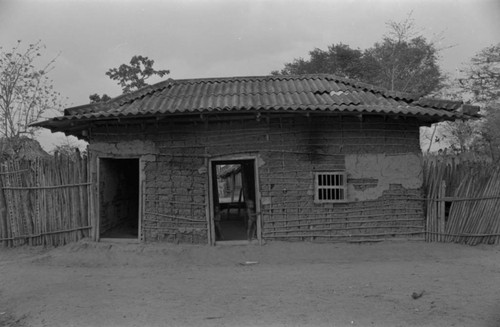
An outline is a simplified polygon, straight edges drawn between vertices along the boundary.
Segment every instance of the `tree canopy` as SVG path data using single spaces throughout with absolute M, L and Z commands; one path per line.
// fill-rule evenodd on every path
M 89 96 L 90 101 L 91 105 L 92 103 L 105 102 L 110 100 L 112 98 L 107 95 L 108 94 L 104 94 L 101 96 L 98 94 L 96 93 Z
M 459 86 L 463 92 L 466 92 L 472 95 L 473 101 L 484 103 L 498 102 L 500 99 L 500 43 L 498 43 L 482 50 L 473 58 L 467 68 L 462 71 L 464 73 L 464 77 L 459 79 Z
M 366 74 L 363 69 L 364 59 L 364 52 L 358 49 L 353 49 L 344 43 L 330 45 L 326 51 L 317 48 L 309 52 L 310 59 L 306 60 L 302 58 L 295 59 L 290 63 L 285 63 L 283 70 L 271 72 L 274 75 L 289 75 L 312 74 L 322 73 L 335 74 L 341 77 L 363 79 Z
M 482 107 L 482 119 L 475 121 L 460 121 L 444 123 L 441 132 L 442 136 L 437 139 L 438 142 L 444 137 L 451 143 L 450 148 L 454 153 L 471 152 L 489 157 L 494 161 L 500 161 L 500 43 L 486 48 L 477 53 L 461 71 L 461 77 L 453 81 L 449 86 L 450 92 L 449 96 L 452 98 L 469 99 L 467 101 Z
M 464 96 L 470 95 L 474 103 L 479 104 L 483 106 L 483 118 L 476 127 L 473 145 L 475 149 L 489 154 L 494 161 L 500 160 L 500 60 L 500 42 L 498 44 L 485 48 L 472 58 L 467 68 L 463 70 L 464 76 L 458 80 L 458 84 Z
M 415 31 L 413 20 L 409 17 L 401 23 L 389 22 L 389 33 L 383 37 L 382 42 L 377 42 L 371 47 L 365 50 L 354 49 L 344 43 L 332 44 L 326 51 L 317 48 L 309 52 L 310 59 L 298 58 L 289 63 L 285 63 L 284 68 L 270 73 L 274 75 L 308 74 L 321 73 L 326 73 L 348 78 L 359 80 L 366 83 L 384 87 L 390 90 L 425 95 L 437 90 L 442 87 L 443 77 L 438 64 L 438 50 L 434 44 Z
M 150 59 L 146 56 L 136 55 L 131 58 L 129 65 L 125 64 L 122 64 L 118 67 L 109 69 L 105 74 L 111 79 L 117 81 L 121 88 L 123 93 L 126 94 L 135 91 L 148 85 L 146 80 L 155 75 L 161 77 L 170 73 L 170 70 L 157 70 L 153 68 L 154 60 Z M 103 102 L 107 101 L 111 99 L 108 95 L 104 94 L 100 97 L 97 93 L 89 96 L 90 103 Z

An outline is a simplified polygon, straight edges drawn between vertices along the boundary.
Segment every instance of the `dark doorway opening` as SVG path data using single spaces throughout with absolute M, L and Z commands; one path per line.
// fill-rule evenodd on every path
M 215 236 L 215 241 L 224 241 L 247 240 L 249 237 L 249 217 L 251 214 L 255 218 L 255 213 L 256 209 L 255 205 L 256 193 L 255 170 L 255 162 L 252 158 L 248 160 L 236 160 L 214 161 L 212 163 L 213 209 L 212 216 L 214 220 Z M 250 233 L 253 239 L 257 239 L 256 230 L 256 225 L 255 223 Z
M 119 159 L 101 158 L 99 162 L 99 214 L 100 238 L 138 238 L 139 220 L 139 159 Z

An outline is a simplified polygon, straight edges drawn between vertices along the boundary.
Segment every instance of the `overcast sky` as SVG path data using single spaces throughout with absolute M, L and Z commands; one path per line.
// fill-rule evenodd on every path
M 58 55 L 56 68 L 50 73 L 56 88 L 66 98 L 69 106 L 89 103 L 88 95 L 95 93 L 118 96 L 121 89 L 104 74 L 108 69 L 128 62 L 133 55 L 143 55 L 155 60 L 155 68 L 171 70 L 170 78 L 176 79 L 208 77 L 267 75 L 270 71 L 282 68 L 284 63 L 299 57 L 307 58 L 309 51 L 315 48 L 326 49 L 328 45 L 340 42 L 363 49 L 380 40 L 387 31 L 386 21 L 404 21 L 411 11 L 416 24 L 428 39 L 434 40 L 438 34 L 442 35 L 441 47 L 454 46 L 441 52 L 441 68 L 452 75 L 477 52 L 483 48 L 500 42 L 500 0 L 379 0 L 290 0 L 171 0 L 159 1 L 105 0 L 101 1 L 51 0 L 26 1 L 22 0 L 0 0 L 0 45 L 5 49 L 11 48 L 19 40 L 26 44 L 41 40 L 47 47 L 44 58 L 47 60 Z M 44 135 L 42 143 L 47 149 L 54 142 L 54 138 Z

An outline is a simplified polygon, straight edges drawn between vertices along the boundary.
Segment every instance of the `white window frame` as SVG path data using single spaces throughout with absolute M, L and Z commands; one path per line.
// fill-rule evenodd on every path
M 347 173 L 344 171 L 328 171 L 326 172 L 314 172 L 314 203 L 343 203 L 347 202 Z M 325 176 L 326 180 L 323 182 L 327 184 L 330 183 L 333 185 L 320 185 L 319 179 L 322 178 L 319 176 Z M 328 198 L 329 196 L 325 199 L 320 194 L 323 190 L 333 198 Z M 340 185 L 336 184 L 336 180 L 341 183 Z M 340 176 L 339 180 L 336 179 L 336 176 Z M 331 176 L 331 180 L 326 176 Z

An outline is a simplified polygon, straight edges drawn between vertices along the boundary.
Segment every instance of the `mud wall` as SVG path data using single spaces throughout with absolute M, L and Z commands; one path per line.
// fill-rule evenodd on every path
M 339 241 L 394 237 L 421 237 L 424 226 L 422 191 L 422 178 L 418 122 L 413 119 L 395 119 L 373 116 L 353 117 L 314 117 L 296 116 L 266 119 L 214 121 L 203 117 L 198 120 L 146 126 L 128 127 L 126 134 L 121 126 L 93 129 L 90 150 L 94 156 L 112 155 L 117 156 L 135 155 L 141 157 L 142 184 L 142 231 L 144 240 L 162 240 L 173 242 L 206 243 L 208 239 L 208 165 L 209 159 L 229 158 L 246 154 L 258 157 L 259 192 L 261 199 L 262 234 L 265 239 Z M 348 203 L 314 203 L 314 171 L 346 170 L 348 178 Z
M 126 202 L 121 200 L 118 194 L 119 176 L 114 171 L 111 162 L 101 162 L 100 164 L 101 178 L 99 182 L 99 199 L 100 207 L 99 205 L 100 223 L 100 232 L 103 233 L 119 224 L 120 219 L 122 215 L 126 214 Z

